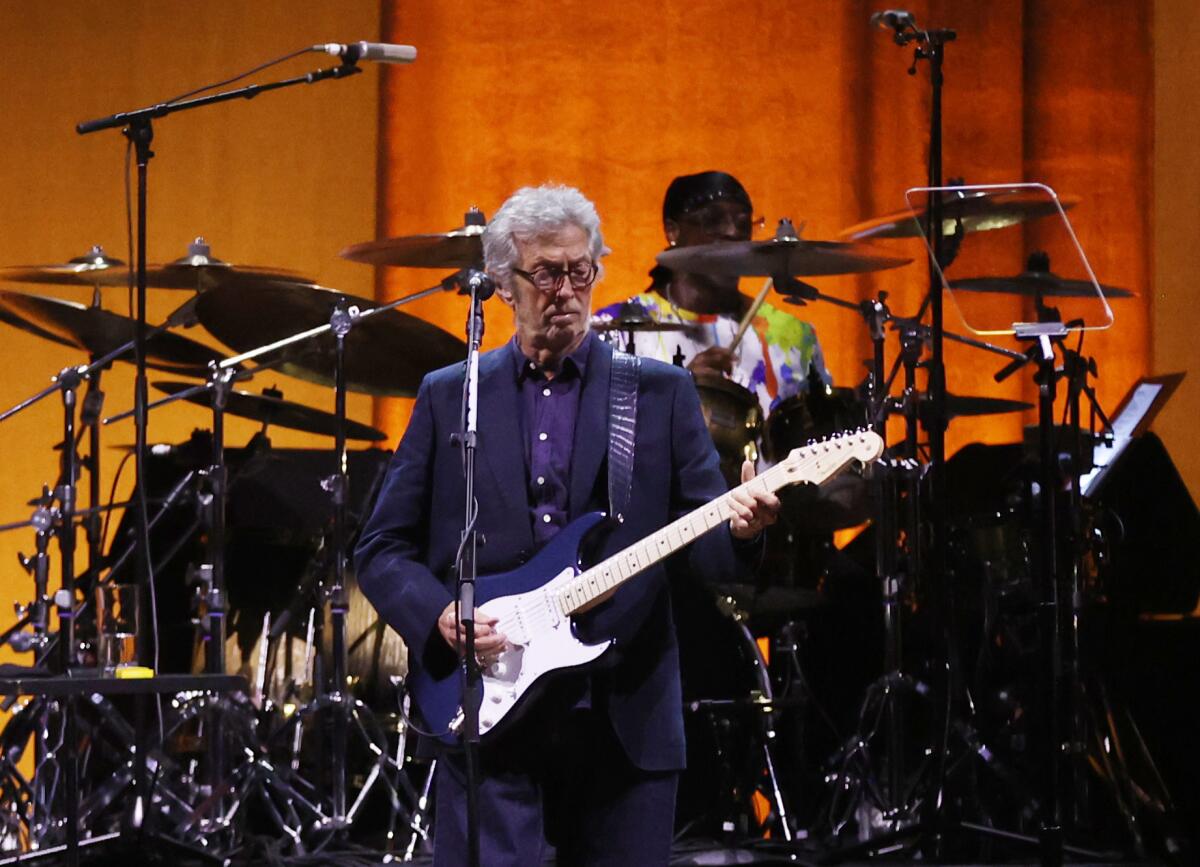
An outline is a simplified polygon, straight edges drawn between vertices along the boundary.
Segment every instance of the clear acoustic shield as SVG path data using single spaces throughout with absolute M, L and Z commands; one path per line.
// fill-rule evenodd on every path
M 1040 334 L 1107 329 L 1113 323 L 1112 299 L 1132 296 L 1128 289 L 1104 285 L 1096 277 L 1066 212 L 1078 201 L 1059 197 L 1053 189 L 1039 182 L 910 188 L 905 195 L 912 222 L 905 233 L 922 236 L 935 272 L 964 327 L 981 336 L 1017 335 L 1024 338 Z M 932 237 L 939 228 L 942 236 L 940 262 L 934 259 Z M 940 203 L 940 216 L 931 218 L 934 202 Z

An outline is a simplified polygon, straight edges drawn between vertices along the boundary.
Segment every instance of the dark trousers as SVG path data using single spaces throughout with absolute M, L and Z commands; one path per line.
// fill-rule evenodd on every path
M 561 867 L 656 867 L 669 863 L 678 772 L 647 772 L 632 765 L 612 731 L 608 720 L 592 709 L 574 709 L 551 725 L 534 726 L 517 741 L 506 741 L 481 750 L 480 817 L 480 850 L 482 867 L 533 867 L 546 861 L 552 848 Z M 434 867 L 460 867 L 467 863 L 465 768 L 460 755 L 442 755 L 437 768 Z

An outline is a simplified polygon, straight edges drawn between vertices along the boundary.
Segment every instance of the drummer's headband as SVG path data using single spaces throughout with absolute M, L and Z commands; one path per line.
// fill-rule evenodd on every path
M 663 220 L 678 220 L 683 214 L 717 200 L 733 201 L 744 205 L 749 210 L 753 210 L 751 199 L 742 184 L 730 174 L 719 171 L 708 171 L 676 177 L 667 188 L 663 204 Z

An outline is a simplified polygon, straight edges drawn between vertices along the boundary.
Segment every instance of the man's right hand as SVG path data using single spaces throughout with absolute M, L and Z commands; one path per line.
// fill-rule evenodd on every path
M 732 372 L 733 360 L 733 354 L 728 348 L 713 346 L 699 353 L 688 364 L 687 369 L 695 375 L 706 375 L 720 377 L 728 376 Z
M 507 641 L 506 636 L 496 629 L 497 618 L 491 616 L 477 607 L 475 613 L 475 646 L 477 659 L 482 664 L 487 664 L 494 660 L 505 648 Z M 453 648 L 465 648 L 466 634 L 465 626 L 460 620 L 456 622 L 455 613 L 456 603 L 450 602 L 437 620 L 438 629 L 444 640 Z

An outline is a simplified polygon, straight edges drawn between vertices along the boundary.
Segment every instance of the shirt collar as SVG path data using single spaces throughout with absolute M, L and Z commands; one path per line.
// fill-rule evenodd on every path
M 589 330 L 578 347 L 563 359 L 559 373 L 569 373 L 574 372 L 580 379 L 586 374 L 587 360 L 590 353 L 592 342 L 595 338 L 593 332 Z M 544 370 L 533 362 L 522 352 L 514 335 L 509 344 L 514 367 L 514 374 L 519 385 L 531 376 L 536 374 L 540 379 L 544 374 Z

